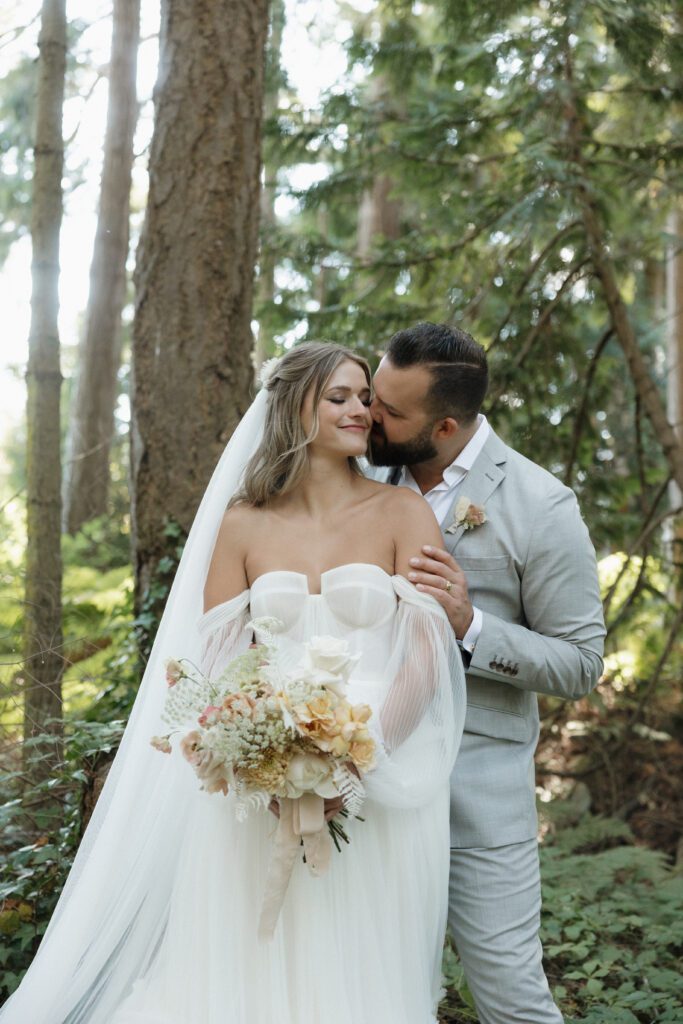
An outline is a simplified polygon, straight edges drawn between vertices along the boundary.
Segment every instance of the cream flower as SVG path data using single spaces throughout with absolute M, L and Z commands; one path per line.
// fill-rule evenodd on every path
M 259 381 L 262 386 L 266 387 L 277 371 L 281 360 L 277 356 L 266 361 L 261 365 L 258 376 Z
M 169 686 L 173 686 L 184 676 L 184 671 L 181 663 L 174 659 L 168 659 L 165 664 L 166 678 L 167 683 Z
M 172 749 L 169 739 L 165 736 L 163 737 L 153 736 L 150 741 L 150 744 L 156 749 L 163 753 L 171 753 Z
M 359 659 L 359 655 L 353 655 L 349 653 L 347 641 L 342 638 L 322 635 L 313 637 L 305 645 L 307 661 L 311 668 L 340 678 L 345 684 L 348 680 L 350 675 Z
M 282 795 L 290 799 L 297 799 L 305 793 L 314 792 L 324 798 L 333 798 L 339 795 L 337 788 L 332 779 L 333 768 L 328 759 L 312 753 L 304 752 L 293 755 L 288 766 Z
M 468 497 L 463 496 L 457 501 L 454 512 L 454 518 L 452 522 L 445 532 L 448 533 L 453 533 L 462 526 L 466 530 L 473 529 L 488 522 L 484 507 L 473 504 Z

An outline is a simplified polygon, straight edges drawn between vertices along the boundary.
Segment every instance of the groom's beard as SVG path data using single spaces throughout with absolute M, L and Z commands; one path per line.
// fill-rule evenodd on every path
M 435 458 L 438 453 L 431 440 L 431 427 L 426 428 L 420 433 L 408 441 L 401 443 L 391 443 L 387 439 L 382 426 L 374 422 L 369 441 L 372 463 L 377 466 L 388 466 L 395 467 L 420 463 Z

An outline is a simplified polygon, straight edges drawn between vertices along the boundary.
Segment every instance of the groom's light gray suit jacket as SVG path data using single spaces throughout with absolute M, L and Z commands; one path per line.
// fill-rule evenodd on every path
M 467 671 L 468 704 L 464 735 L 451 783 L 451 846 L 456 847 L 494 847 L 523 841 L 536 836 L 534 753 L 540 731 L 536 692 L 575 700 L 593 689 L 601 673 L 605 631 L 597 575 L 595 553 L 573 492 L 545 470 L 506 445 L 493 431 L 458 490 L 456 500 L 443 525 L 445 544 L 466 575 L 471 602 L 483 612 L 482 628 Z M 469 530 L 460 527 L 449 533 L 457 500 L 464 497 L 486 509 L 487 523 Z

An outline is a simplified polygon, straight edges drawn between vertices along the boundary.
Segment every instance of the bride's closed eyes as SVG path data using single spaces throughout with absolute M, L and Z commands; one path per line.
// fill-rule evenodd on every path
M 325 395 L 324 398 L 334 404 L 340 405 L 349 401 L 352 396 L 349 391 L 349 389 L 342 389 L 344 393 L 337 392 L 337 393 L 329 395 Z M 358 397 L 363 405 L 367 408 L 369 408 L 372 402 L 372 396 L 369 390 L 364 390 Z
M 326 399 L 334 404 L 344 404 L 349 399 L 341 398 L 330 398 Z M 362 404 L 367 408 L 371 406 L 372 399 L 368 397 L 360 399 Z

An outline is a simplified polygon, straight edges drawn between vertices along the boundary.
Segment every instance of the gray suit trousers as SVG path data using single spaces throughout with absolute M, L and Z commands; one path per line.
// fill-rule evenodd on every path
M 535 839 L 494 848 L 452 849 L 449 900 L 449 924 L 478 1013 L 480 1024 L 562 1024 L 563 1019 L 552 998 L 542 964 L 542 947 L 538 936 L 541 902 L 538 844 Z

